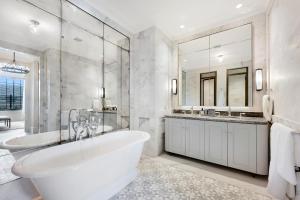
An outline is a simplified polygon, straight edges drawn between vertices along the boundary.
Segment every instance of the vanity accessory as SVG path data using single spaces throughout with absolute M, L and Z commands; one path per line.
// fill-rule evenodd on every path
M 177 79 L 172 79 L 172 93 L 173 95 L 177 95 Z
M 262 70 L 263 69 L 260 68 L 256 69 L 256 91 L 261 91 L 263 88 L 263 75 Z

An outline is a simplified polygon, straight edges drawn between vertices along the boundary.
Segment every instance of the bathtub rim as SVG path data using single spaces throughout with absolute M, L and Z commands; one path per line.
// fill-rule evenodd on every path
M 41 153 L 39 152 L 53 149 L 58 148 L 64 145 L 71 145 L 75 143 L 87 141 L 85 140 L 92 140 L 96 137 L 106 136 L 104 135 L 99 135 L 92 138 L 90 138 L 78 141 L 67 143 L 60 145 L 54 146 L 34 152 L 23 157 L 16 161 L 11 170 L 13 174 L 25 178 L 40 178 L 52 176 L 62 172 L 62 171 L 66 171 L 71 170 L 71 171 L 80 169 L 80 168 L 84 167 L 85 164 L 93 160 L 98 158 L 98 156 L 95 156 L 84 159 L 80 162 L 75 165 L 67 165 L 57 168 L 53 168 L 49 170 L 45 170 L 48 168 L 44 168 L 43 170 L 37 172 L 26 169 L 26 170 L 22 169 L 24 161 L 25 163 L 26 159 L 28 159 L 34 154 Z M 134 134 L 143 134 L 144 137 L 140 139 L 115 149 L 112 151 L 101 154 L 101 158 L 102 157 L 108 156 L 111 152 L 118 151 L 122 151 L 122 150 L 135 145 L 139 143 L 144 143 L 148 140 L 150 139 L 150 134 L 143 131 L 129 130 L 127 131 L 117 131 L 108 133 L 105 135 L 112 134 L 117 134 L 121 132 L 127 132 L 131 134 L 135 132 Z
M 63 142 L 69 139 L 68 130 L 57 130 L 55 131 L 43 132 L 35 134 L 19 136 L 15 137 L 11 137 L 4 140 L 0 142 L 0 148 L 14 151 L 17 150 L 26 150 L 31 149 L 44 147 L 49 146 Z M 46 135 L 55 137 L 56 136 L 51 134 L 57 134 L 57 139 L 54 141 L 48 142 L 50 141 L 46 141 L 42 143 L 40 142 L 41 143 L 36 142 L 34 145 L 18 144 L 8 144 L 8 142 L 14 139 L 19 138 L 32 137 L 32 138 Z M 112 126 L 104 125 L 104 132 L 109 132 L 113 130 L 113 128 Z M 60 134 L 62 134 L 62 140 L 60 140 Z M 96 134 L 98 135 L 97 136 L 101 134 L 100 132 Z
M 59 133 L 59 131 L 51 131 L 49 132 L 44 132 L 30 135 L 20 136 L 8 138 L 4 140 L 0 143 L 0 148 L 10 150 L 24 150 L 38 148 L 59 143 L 59 141 L 55 141 L 49 142 L 49 141 L 33 145 L 28 145 L 12 144 L 8 144 L 8 142 L 14 139 L 24 138 L 30 136 L 33 138 L 33 137 L 37 137 L 41 136 L 37 134 L 44 134 L 48 135 L 55 134 Z

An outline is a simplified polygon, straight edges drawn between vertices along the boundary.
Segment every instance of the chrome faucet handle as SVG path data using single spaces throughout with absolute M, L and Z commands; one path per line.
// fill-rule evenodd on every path
M 231 114 L 231 108 L 232 107 L 228 106 L 228 115 L 230 118 Z
M 244 116 L 245 118 L 246 114 L 247 113 L 240 113 L 240 118 Z
M 191 106 L 191 113 L 193 116 L 194 112 L 194 106 Z

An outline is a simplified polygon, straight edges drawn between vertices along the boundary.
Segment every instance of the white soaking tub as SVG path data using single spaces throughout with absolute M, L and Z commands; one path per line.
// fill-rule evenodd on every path
M 18 160 L 13 166 L 12 171 L 14 174 L 21 177 L 30 178 L 33 183 L 42 196 L 44 200 L 102 200 L 110 198 L 132 181 L 137 175 L 137 167 L 142 151 L 144 143 L 150 138 L 148 133 L 140 131 L 118 131 L 112 133 L 74 142 L 56 146 L 41 150 L 28 155 Z
M 12 153 L 16 160 L 23 156 L 33 152 L 50 146 L 59 143 L 61 140 L 64 141 L 69 139 L 69 134 L 68 130 L 62 130 L 61 133 L 58 131 L 45 132 L 41 133 L 28 135 L 17 137 L 10 138 L 2 141 L 0 144 L 0 148 L 7 149 Z M 104 125 L 105 126 L 99 126 L 97 131 L 95 135 L 99 135 L 103 132 L 108 132 L 113 130 L 112 126 L 108 126 Z

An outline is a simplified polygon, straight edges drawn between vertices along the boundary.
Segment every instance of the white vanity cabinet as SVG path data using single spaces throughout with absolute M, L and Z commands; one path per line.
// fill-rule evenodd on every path
M 205 140 L 205 134 L 204 121 L 196 120 L 185 120 L 186 122 L 186 156 L 202 160 L 204 160 L 205 154 L 205 144 L 204 146 Z
M 227 166 L 227 137 L 227 123 L 223 122 L 205 121 L 205 161 Z
M 228 166 L 234 168 L 256 173 L 257 139 L 257 130 L 256 132 L 257 125 L 253 124 L 228 123 Z
M 182 155 L 186 155 L 185 154 L 186 143 L 185 145 L 186 137 L 186 120 L 171 118 L 167 120 L 166 119 L 165 127 L 166 125 L 165 136 L 165 147 L 167 151 L 178 154 Z
M 199 119 L 171 118 L 166 118 L 165 141 L 166 151 L 206 161 L 257 174 L 264 175 L 268 175 L 268 140 L 269 130 L 267 124 L 259 124 L 253 122 L 249 123 L 225 121 L 216 121 Z

